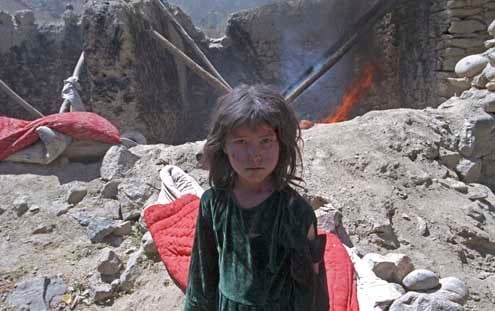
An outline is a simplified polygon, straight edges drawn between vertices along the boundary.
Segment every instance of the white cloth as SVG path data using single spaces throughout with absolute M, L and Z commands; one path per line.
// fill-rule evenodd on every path
M 202 187 L 196 182 L 197 181 L 178 167 L 173 165 L 167 165 L 160 171 L 161 185 L 161 190 L 158 197 L 157 204 L 165 204 L 169 203 L 186 194 L 192 194 L 201 197 L 204 191 Z
M 59 112 L 61 113 L 69 111 L 86 111 L 85 107 L 79 94 L 80 86 L 78 82 L 78 78 L 74 77 L 69 77 L 68 79 L 64 80 L 64 84 L 61 95 L 64 100 L 64 102 Z
M 359 311 L 382 311 L 387 310 L 391 303 L 402 295 L 394 286 L 386 281 L 379 278 L 375 274 L 358 255 L 355 249 L 345 246 L 346 249 L 353 263 L 357 276 L 357 292 L 359 307 Z

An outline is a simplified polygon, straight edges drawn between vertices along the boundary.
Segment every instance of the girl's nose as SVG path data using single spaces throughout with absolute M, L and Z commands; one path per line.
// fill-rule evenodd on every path
M 261 158 L 261 156 L 260 149 L 256 146 L 253 145 L 248 147 L 248 154 L 251 159 L 255 161 L 259 161 Z

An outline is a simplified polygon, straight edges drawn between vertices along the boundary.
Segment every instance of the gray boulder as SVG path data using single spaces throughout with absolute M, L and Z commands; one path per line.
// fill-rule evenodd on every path
M 56 308 L 61 301 L 62 297 L 66 290 L 66 285 L 63 279 L 58 277 L 42 277 L 28 280 L 16 285 L 16 289 L 7 297 L 7 303 L 21 310 L 40 311 L 45 311 L 52 308 Z

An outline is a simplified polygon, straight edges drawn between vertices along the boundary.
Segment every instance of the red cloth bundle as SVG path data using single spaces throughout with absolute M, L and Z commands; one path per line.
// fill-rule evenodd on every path
M 88 112 L 69 112 L 67 113 L 49 115 L 32 121 L 21 120 L 0 116 L 0 160 L 4 159 L 10 155 L 29 146 L 37 141 L 39 138 L 35 130 L 40 126 L 46 126 L 56 131 L 80 140 L 92 140 L 110 144 L 121 144 L 119 130 L 106 119 L 94 113 Z

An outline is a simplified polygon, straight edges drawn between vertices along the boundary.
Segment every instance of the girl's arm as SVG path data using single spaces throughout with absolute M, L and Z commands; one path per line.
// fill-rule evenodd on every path
M 218 286 L 219 277 L 218 270 L 218 256 L 212 222 L 210 207 L 201 200 L 200 210 L 197 221 L 194 241 L 189 271 L 188 282 L 184 311 L 217 311 Z
M 314 241 L 316 238 L 316 230 L 314 224 L 311 224 L 311 225 L 308 231 L 307 238 L 310 241 Z M 317 263 L 313 263 L 313 269 L 316 274 L 320 273 L 319 272 L 319 262 L 315 262 Z

